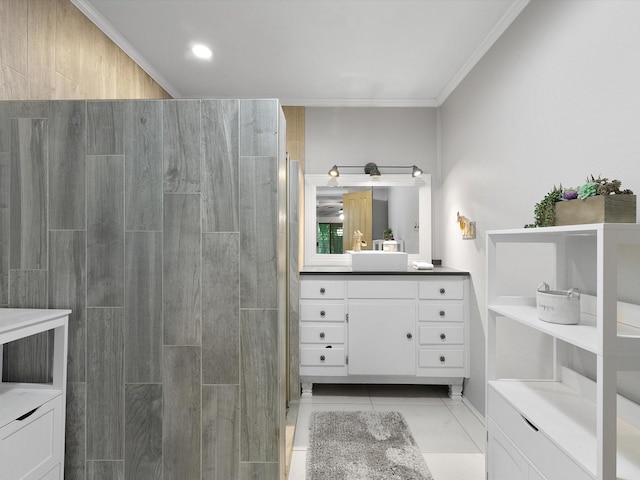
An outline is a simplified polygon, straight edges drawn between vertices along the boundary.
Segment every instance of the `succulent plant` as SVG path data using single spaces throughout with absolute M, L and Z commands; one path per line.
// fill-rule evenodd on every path
M 620 190 L 621 182 L 617 179 L 612 180 L 599 176 L 596 178 L 592 175 L 586 178 L 586 183 L 576 188 L 562 188 L 562 184 L 558 187 L 554 186 L 552 190 L 538 203 L 535 206 L 534 214 L 536 223 L 525 225 L 525 228 L 540 227 L 551 226 L 555 224 L 555 203 L 565 200 L 581 199 L 583 200 L 591 196 L 600 195 L 631 195 L 634 193 L 629 189 Z
M 553 189 L 538 203 L 535 206 L 534 213 L 535 219 L 535 223 L 527 226 L 528 227 L 542 227 L 554 225 L 555 215 L 555 203 L 556 203 L 562 200 L 563 191 L 562 186 L 558 187 L 554 185 Z
M 593 196 L 597 195 L 598 188 L 596 182 L 588 182 L 579 187 L 577 198 L 580 199 L 584 199 Z
M 595 183 L 597 190 L 597 195 L 627 194 L 634 194 L 630 189 L 620 190 L 621 181 L 616 179 L 609 181 L 609 179 L 601 177 L 596 178 L 592 175 L 586 179 L 588 183 Z

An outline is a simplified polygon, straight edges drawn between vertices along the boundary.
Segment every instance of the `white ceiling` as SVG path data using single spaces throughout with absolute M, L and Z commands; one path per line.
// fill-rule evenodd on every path
M 79 8 L 175 98 L 279 98 L 284 105 L 325 106 L 439 106 L 527 4 L 529 0 L 70 0 Z M 194 41 L 207 44 L 214 50 L 212 61 L 196 60 L 189 50 Z

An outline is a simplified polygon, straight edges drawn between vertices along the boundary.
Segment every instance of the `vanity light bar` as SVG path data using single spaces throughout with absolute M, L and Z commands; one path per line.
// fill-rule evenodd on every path
M 379 168 L 408 168 L 412 169 L 411 173 L 412 177 L 417 177 L 423 174 L 423 170 L 415 165 L 407 166 L 397 166 L 393 165 L 385 166 L 377 166 L 375 163 L 371 162 L 364 165 L 364 173 L 369 175 L 373 177 L 379 177 L 381 174 Z M 357 165 L 334 165 L 328 172 L 329 176 L 334 177 L 338 177 L 340 174 L 338 168 L 362 168 Z

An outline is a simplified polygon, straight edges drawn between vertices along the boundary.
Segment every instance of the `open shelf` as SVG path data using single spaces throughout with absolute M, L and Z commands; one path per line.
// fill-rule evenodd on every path
M 546 322 L 539 319 L 536 307 L 527 305 L 494 305 L 486 307 L 491 311 L 499 315 L 504 316 L 568 343 L 593 353 L 600 353 L 598 346 L 598 333 L 594 318 L 582 318 L 580 323 L 576 325 L 565 325 Z M 640 357 L 640 328 L 618 322 L 617 327 L 619 352 L 633 352 Z

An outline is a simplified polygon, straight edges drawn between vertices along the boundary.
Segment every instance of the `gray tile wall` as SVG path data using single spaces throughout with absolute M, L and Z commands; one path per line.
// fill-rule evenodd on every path
M 0 102 L 0 307 L 70 308 L 66 434 L 65 479 L 188 480 L 277 480 L 282 471 L 279 432 L 284 406 L 279 357 L 283 350 L 276 279 L 286 273 L 279 270 L 279 217 L 278 183 L 284 167 L 282 141 L 284 127 L 278 102 L 274 100 L 117 101 Z M 50 337 L 45 335 L 4 346 L 3 380 L 46 380 L 50 374 Z

